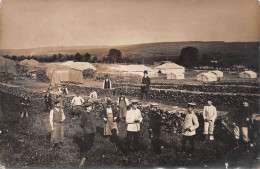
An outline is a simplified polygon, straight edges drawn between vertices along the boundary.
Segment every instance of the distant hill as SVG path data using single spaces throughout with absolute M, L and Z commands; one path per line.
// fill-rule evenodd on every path
M 114 48 L 118 49 L 122 51 L 123 57 L 127 57 L 137 59 L 150 58 L 145 60 L 145 62 L 151 63 L 159 58 L 162 60 L 171 60 L 176 61 L 179 57 L 183 48 L 192 46 L 198 49 L 200 56 L 207 55 L 217 60 L 229 57 L 236 57 L 236 59 L 247 60 L 247 62 L 252 62 L 252 64 L 259 64 L 259 42 L 231 42 L 213 41 L 211 42 L 190 41 L 186 42 L 167 42 L 151 43 L 130 45 L 114 46 L 80 46 L 66 47 L 68 46 L 60 47 L 46 47 L 30 49 L 0 49 L 0 55 L 5 55 L 14 56 L 12 55 L 20 56 L 24 55 L 25 56 L 50 56 L 54 54 L 61 54 L 68 55 L 78 53 L 82 54 L 89 53 L 93 56 L 96 56 L 100 59 L 108 55 L 109 49 Z

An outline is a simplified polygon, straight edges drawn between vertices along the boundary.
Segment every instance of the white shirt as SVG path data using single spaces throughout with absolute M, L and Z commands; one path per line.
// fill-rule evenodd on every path
M 94 91 L 90 93 L 90 99 L 92 99 L 96 100 L 97 98 L 97 93 Z
M 84 103 L 84 99 L 80 96 L 77 97 L 76 95 L 72 100 L 71 103 L 73 106 L 80 105 L 82 105 Z
M 190 113 L 186 114 L 186 116 L 183 123 L 182 134 L 186 136 L 192 136 L 196 134 L 196 130 L 199 126 L 199 124 L 197 116 L 192 112 L 193 113 Z M 189 129 L 191 130 L 186 130 Z
M 212 105 L 210 106 L 204 106 L 203 111 L 203 117 L 204 121 L 205 119 L 215 121 L 215 120 L 217 116 L 217 112 L 216 108 Z
M 113 112 L 112 113 L 112 108 L 110 107 L 111 108 L 107 108 L 107 114 L 112 114 Z
M 143 119 L 141 113 L 140 109 L 131 109 L 127 111 L 126 117 L 126 121 L 128 124 L 127 131 L 137 132 L 140 131 L 140 123 L 142 120 Z M 139 120 L 140 122 L 138 123 L 133 122 L 136 120 Z

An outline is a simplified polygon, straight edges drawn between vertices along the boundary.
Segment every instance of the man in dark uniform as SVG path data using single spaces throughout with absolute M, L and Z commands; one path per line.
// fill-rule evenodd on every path
M 152 149 L 153 147 L 153 152 L 157 154 L 161 154 L 161 142 L 160 138 L 161 130 L 162 118 L 160 114 L 160 110 L 158 110 L 157 106 L 159 105 L 156 103 L 151 103 L 151 105 L 149 113 L 149 123 L 148 127 L 149 131 L 149 135 L 151 139 Z
M 52 109 L 52 100 L 51 95 L 48 90 L 47 92 L 46 90 L 46 94 L 44 96 L 45 103 L 46 109 L 48 112 Z
M 111 81 L 109 78 L 109 75 L 107 75 L 106 74 L 105 79 L 103 83 L 103 88 L 105 91 L 105 96 L 106 98 L 110 98 L 111 96 L 111 90 L 112 86 Z
M 21 114 L 21 118 L 25 117 L 28 118 L 28 112 L 30 105 L 30 101 L 29 97 L 23 97 L 23 95 L 20 101 L 21 108 L 22 112 Z
M 238 148 L 239 147 L 239 143 L 240 133 L 242 134 L 242 137 L 244 145 L 247 151 L 248 151 L 248 143 L 249 139 L 248 134 L 248 129 L 250 121 L 251 117 L 252 119 L 252 114 L 253 114 L 252 110 L 249 106 L 248 102 L 246 101 L 243 102 L 243 106 L 234 116 L 233 124 L 234 126 L 234 131 L 236 142 L 236 147 L 234 148 Z
M 150 79 L 148 76 L 148 73 L 146 69 L 144 72 L 144 75 L 142 79 L 141 90 L 141 94 L 140 99 L 143 100 L 143 96 L 144 94 L 147 100 L 148 98 L 148 94 L 150 86 L 150 82 L 151 84 Z
M 82 149 L 82 158 L 81 162 L 79 166 L 80 167 L 84 165 L 86 159 L 86 155 L 89 150 L 91 150 L 92 147 L 94 142 L 96 130 L 96 125 L 95 121 L 94 112 L 92 109 L 92 107 L 91 103 L 85 103 L 83 106 L 83 108 L 81 114 L 81 118 L 80 127 L 83 129 L 84 133 L 84 145 Z

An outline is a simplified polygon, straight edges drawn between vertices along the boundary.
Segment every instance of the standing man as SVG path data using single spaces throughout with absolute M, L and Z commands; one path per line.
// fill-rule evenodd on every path
M 116 135 L 118 135 L 118 130 L 117 123 L 118 113 L 114 107 L 112 107 L 112 104 L 110 99 L 109 101 L 108 99 L 107 104 L 103 109 L 101 113 L 102 114 L 105 125 L 104 128 L 104 135 L 107 136 L 111 136 L 112 134 L 112 130 L 114 130 Z
M 49 116 L 51 128 L 51 142 L 53 145 L 53 147 L 63 146 L 64 138 L 64 125 L 63 123 L 65 119 L 65 115 L 63 109 L 61 109 L 61 106 L 60 101 L 56 100 L 54 103 L 54 107 L 50 112 L 50 116 Z
M 105 95 L 106 99 L 111 97 L 111 91 L 110 91 L 112 87 L 111 80 L 110 81 L 109 76 L 108 73 L 105 77 L 105 79 L 103 83 L 103 88 L 105 91 Z
M 50 94 L 48 90 L 44 96 L 45 104 L 47 112 L 48 110 L 49 112 L 52 108 L 52 99 Z
M 90 93 L 90 97 L 89 102 L 94 102 L 96 100 L 98 96 L 97 97 L 97 93 L 93 88 Z
M 74 96 L 71 102 L 72 110 L 72 119 L 75 119 L 75 115 L 78 115 L 79 117 L 82 108 L 83 102 L 84 104 L 84 100 L 80 95 L 79 97 L 79 93 L 77 91 L 75 98 Z
M 234 131 L 236 142 L 236 147 L 234 148 L 238 148 L 239 147 L 239 143 L 240 133 L 242 134 L 242 137 L 244 145 L 247 151 L 248 151 L 248 140 L 249 142 L 248 133 L 248 129 L 250 122 L 250 120 L 252 117 L 253 112 L 252 111 L 250 107 L 249 108 L 249 103 L 246 101 L 243 102 L 243 107 L 235 114 L 233 122 L 234 127 Z
M 119 116 L 120 120 L 124 121 L 126 117 L 127 107 L 128 105 L 129 107 L 129 102 L 127 98 L 125 96 L 123 92 L 121 92 L 121 94 L 119 98 L 118 99 L 117 104 L 119 107 Z
M 203 133 L 205 136 L 204 141 L 205 143 L 208 139 L 208 134 L 210 135 L 209 139 L 212 140 L 214 140 L 213 132 L 214 130 L 214 124 L 215 120 L 217 117 L 217 112 L 216 108 L 212 105 L 212 101 L 208 101 L 208 105 L 206 106 L 204 106 L 203 111 L 204 127 L 204 133 Z
M 148 124 L 149 134 L 150 136 L 153 149 L 153 152 L 157 154 L 161 154 L 161 145 L 160 136 L 161 132 L 162 118 L 160 112 L 157 107 L 159 105 L 156 103 L 151 103 L 150 108 L 149 115 L 148 113 L 149 119 L 149 126 Z
M 22 113 L 21 114 L 21 118 L 25 117 L 28 118 L 28 112 L 30 105 L 30 101 L 29 97 L 23 97 L 23 94 L 21 100 L 22 101 L 20 101 Z
M 188 141 L 191 147 L 190 151 L 188 152 L 191 157 L 192 153 L 195 151 L 195 140 L 196 130 L 199 126 L 198 119 L 194 112 L 194 108 L 196 104 L 194 103 L 188 103 L 188 111 L 185 117 L 183 124 L 182 135 L 183 135 L 182 138 L 181 143 L 182 141 L 182 150 L 185 151 L 186 151 L 186 142 Z
M 82 167 L 84 164 L 87 156 L 87 152 L 92 148 L 94 142 L 96 130 L 96 125 L 95 121 L 94 112 L 93 112 L 91 103 L 87 103 L 83 105 L 83 110 L 81 114 L 81 116 L 80 127 L 83 129 L 84 133 L 84 144 L 82 150 L 82 159 L 80 164 L 79 167 Z
M 127 128 L 127 134 L 126 151 L 127 153 L 131 151 L 131 150 L 135 150 L 135 152 L 138 148 L 139 142 L 139 138 L 140 124 L 142 121 L 143 120 L 140 109 L 137 108 L 138 102 L 138 100 L 132 100 L 132 107 L 131 109 L 127 111 L 126 117 L 126 121 L 128 125 Z
M 148 76 L 148 73 L 146 69 L 144 72 L 144 75 L 142 79 L 141 86 L 141 97 L 140 95 L 141 100 L 143 100 L 143 96 L 144 94 L 147 100 L 148 98 L 148 94 L 150 86 L 150 82 L 151 84 L 150 79 Z

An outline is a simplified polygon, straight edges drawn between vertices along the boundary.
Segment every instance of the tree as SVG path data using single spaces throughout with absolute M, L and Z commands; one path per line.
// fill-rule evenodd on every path
M 81 54 L 77 53 L 76 52 L 75 59 L 75 60 L 79 62 L 83 60 L 83 58 Z
M 17 56 L 14 55 L 10 58 L 15 61 L 16 59 L 17 61 Z
M 88 62 L 90 61 L 91 55 L 89 53 L 85 53 L 85 55 L 83 57 L 83 61 Z
M 181 64 L 186 67 L 193 67 L 198 65 L 199 57 L 199 52 L 197 48 L 193 47 L 186 47 L 181 50 L 181 55 L 179 60 L 178 61 L 179 64 Z
M 120 62 L 122 58 L 122 52 L 120 50 L 114 49 L 110 49 L 109 52 L 107 60 L 111 62 L 111 63 Z
M 92 59 L 92 63 L 96 63 L 97 61 L 98 60 L 96 56 Z
M 201 61 L 200 60 L 200 65 L 205 66 L 210 66 L 211 64 L 210 60 L 212 59 L 205 53 L 203 53 Z

